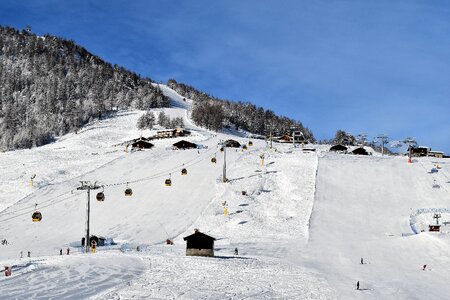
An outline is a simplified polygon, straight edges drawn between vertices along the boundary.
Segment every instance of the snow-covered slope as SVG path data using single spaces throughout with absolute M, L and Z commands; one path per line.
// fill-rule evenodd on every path
M 254 140 L 248 150 L 226 149 L 228 183 L 221 183 L 224 155 L 217 147 L 221 140 L 232 138 L 242 143 L 249 142 L 243 133 L 237 136 L 229 132 L 216 134 L 197 127 L 188 120 L 188 112 L 192 103 L 164 85 L 159 86 L 172 100 L 172 108 L 163 109 L 170 117 L 181 116 L 194 135 L 185 138 L 206 147 L 199 150 L 173 151 L 170 146 L 181 138 L 156 140 L 152 150 L 125 153 L 122 142 L 151 133 L 136 130 L 136 121 L 143 112 L 130 111 L 90 124 L 77 134 L 63 136 L 54 143 L 43 147 L 0 154 L 0 163 L 3 171 L 0 175 L 0 240 L 7 239 L 9 245 L 0 245 L 0 266 L 13 265 L 13 277 L 0 277 L 0 298 L 74 298 L 127 299 L 131 298 L 236 299 L 424 299 L 430 297 L 444 300 L 450 293 L 445 279 L 450 278 L 449 239 L 447 235 L 426 232 L 414 235 L 412 230 L 432 221 L 432 208 L 441 208 L 443 222 L 450 219 L 444 208 L 449 208 L 449 160 L 441 160 L 439 173 L 427 174 L 435 162 L 429 159 L 420 159 L 418 163 L 407 164 L 405 158 L 368 157 L 328 154 L 324 146 L 314 146 L 318 153 L 308 153 L 288 145 L 275 144 L 276 149 L 269 149 L 263 140 Z M 105 202 L 97 202 L 93 191 L 91 203 L 91 233 L 113 238 L 119 245 L 100 248 L 96 254 L 82 254 L 79 245 L 85 229 L 86 191 L 76 190 L 82 180 L 94 181 L 104 186 Z M 216 238 L 214 258 L 186 257 L 183 237 L 192 233 L 195 227 Z M 40 223 L 32 223 L 31 218 L 35 203 L 44 216 Z M 71 256 L 59 256 L 59 249 L 71 248 Z M 123 196 L 127 186 L 133 189 L 133 197 Z M 37 174 L 32 188 L 28 182 L 32 174 Z M 168 188 L 163 181 L 170 176 L 173 184 Z M 360 281 L 362 291 L 355 291 L 356 281 Z M 441 185 L 441 189 L 432 189 L 434 180 Z M 228 203 L 228 216 L 224 215 L 223 204 Z M 31 258 L 20 258 L 21 250 L 24 256 L 31 250 Z M 183 167 L 188 169 L 188 175 L 179 174 Z M 169 237 L 175 245 L 164 245 Z M 211 157 L 217 157 L 217 164 L 211 163 Z M 427 272 L 420 270 L 425 263 Z M 264 165 L 259 157 L 265 155 Z M 359 264 L 362 256 L 366 263 Z M 240 255 L 233 254 L 236 247 Z

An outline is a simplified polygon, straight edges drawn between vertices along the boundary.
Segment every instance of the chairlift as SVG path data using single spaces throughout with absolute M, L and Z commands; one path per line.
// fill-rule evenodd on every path
M 102 192 L 97 193 L 96 198 L 97 201 L 102 202 L 105 200 L 104 189 L 103 187 Z
M 37 210 L 37 202 L 35 205 L 35 210 L 33 214 L 32 215 L 32 221 L 35 222 L 40 222 L 42 219 L 42 214 L 38 211 Z
M 169 174 L 169 178 L 165 180 L 165 185 L 167 186 L 171 186 L 172 182 L 171 181 L 171 174 Z
M 133 193 L 131 188 L 128 187 L 128 183 L 127 182 L 127 186 L 124 192 L 125 196 L 132 196 Z

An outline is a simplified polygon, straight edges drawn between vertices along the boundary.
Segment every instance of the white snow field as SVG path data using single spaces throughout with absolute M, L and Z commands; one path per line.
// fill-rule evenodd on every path
M 0 276 L 0 299 L 132 299 L 450 299 L 450 251 L 450 160 L 423 158 L 409 165 L 404 157 L 359 157 L 327 153 L 327 147 L 315 145 L 317 152 L 304 152 L 287 144 L 273 144 L 277 149 L 269 149 L 264 141 L 255 139 L 246 151 L 230 148 L 226 150 L 228 183 L 221 183 L 224 155 L 218 148 L 219 141 L 230 138 L 246 143 L 245 133 L 212 133 L 193 125 L 187 118 L 191 103 L 164 85 L 159 86 L 172 100 L 173 108 L 153 110 L 164 111 L 172 117 L 181 116 L 192 135 L 184 139 L 203 145 L 204 149 L 176 151 L 169 146 L 182 138 L 154 140 L 155 148 L 125 154 L 122 142 L 151 134 L 136 129 L 136 122 L 142 111 L 121 112 L 86 126 L 77 134 L 69 134 L 46 146 L 0 154 L 0 240 L 6 239 L 9 245 L 0 245 L 0 267 L 12 265 L 12 277 Z M 115 239 L 117 245 L 99 247 L 97 253 L 81 254 L 80 241 L 85 232 L 86 191 L 77 190 L 82 180 L 94 181 L 104 186 L 105 202 L 96 202 L 95 195 L 99 190 L 91 192 L 91 233 Z M 195 228 L 216 238 L 214 258 L 185 256 L 184 236 L 192 234 Z M 441 233 L 428 233 L 428 224 L 435 224 L 434 213 L 440 213 Z M 30 218 L 36 203 L 43 216 L 41 223 L 33 223 Z M 123 196 L 127 186 L 133 189 L 132 197 Z M 164 186 L 164 180 L 171 176 L 172 186 Z M 228 203 L 228 215 L 224 216 L 223 201 Z M 179 174 L 183 166 L 189 171 L 185 177 Z M 438 173 L 427 173 L 437 164 Z M 265 154 L 264 166 L 261 163 L 260 154 Z M 210 163 L 213 156 L 217 156 L 217 164 Z M 164 244 L 169 237 L 175 245 Z M 33 186 L 28 181 L 36 173 Z M 356 290 L 356 281 L 360 281 L 360 290 Z

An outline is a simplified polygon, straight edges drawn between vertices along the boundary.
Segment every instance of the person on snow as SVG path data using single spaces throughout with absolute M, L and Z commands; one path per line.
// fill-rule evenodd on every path
M 238 255 L 238 250 L 239 249 L 235 248 L 234 253 L 236 255 Z
M 28 251 L 27 256 L 30 257 L 31 257 L 31 253 L 32 252 Z
M 69 255 L 70 251 L 70 248 L 66 248 L 68 249 L 65 251 L 67 251 L 67 255 Z
M 60 249 L 60 255 L 62 255 L 62 249 Z
M 425 270 L 427 266 L 426 263 L 424 266 L 423 264 L 423 269 L 421 270 Z
M 356 284 L 356 289 L 359 290 L 360 286 L 360 284 L 358 280 Z
M 363 264 L 364 264 L 363 259 L 364 258 L 361 258 L 360 263 Z

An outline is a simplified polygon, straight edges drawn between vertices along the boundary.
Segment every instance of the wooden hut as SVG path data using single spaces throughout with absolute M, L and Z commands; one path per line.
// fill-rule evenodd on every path
M 141 139 L 132 143 L 132 148 L 143 149 L 151 149 L 155 145 L 145 140 Z
M 336 144 L 338 145 L 335 145 L 331 147 L 330 147 L 329 151 L 338 152 L 346 153 L 348 149 L 347 147 L 340 144 Z
M 357 155 L 369 155 L 369 154 L 363 147 L 359 147 L 355 149 L 352 152 L 352 154 Z
M 173 144 L 173 149 L 176 150 L 193 149 L 197 149 L 197 144 L 192 143 L 188 141 L 182 140 L 178 142 Z
M 187 242 L 186 251 L 186 256 L 205 256 L 214 257 L 214 242 L 216 239 L 201 232 L 196 229 L 194 234 L 188 236 L 183 238 Z
M 236 148 L 240 148 L 241 146 L 241 144 L 235 140 L 230 139 L 225 141 L 225 146 L 227 147 Z
M 103 237 L 92 235 L 90 237 L 90 244 L 91 242 L 91 245 L 94 240 L 96 244 L 98 246 L 104 246 L 105 244 L 106 239 Z M 85 237 L 82 237 L 81 241 L 81 245 L 84 246 L 85 246 Z

